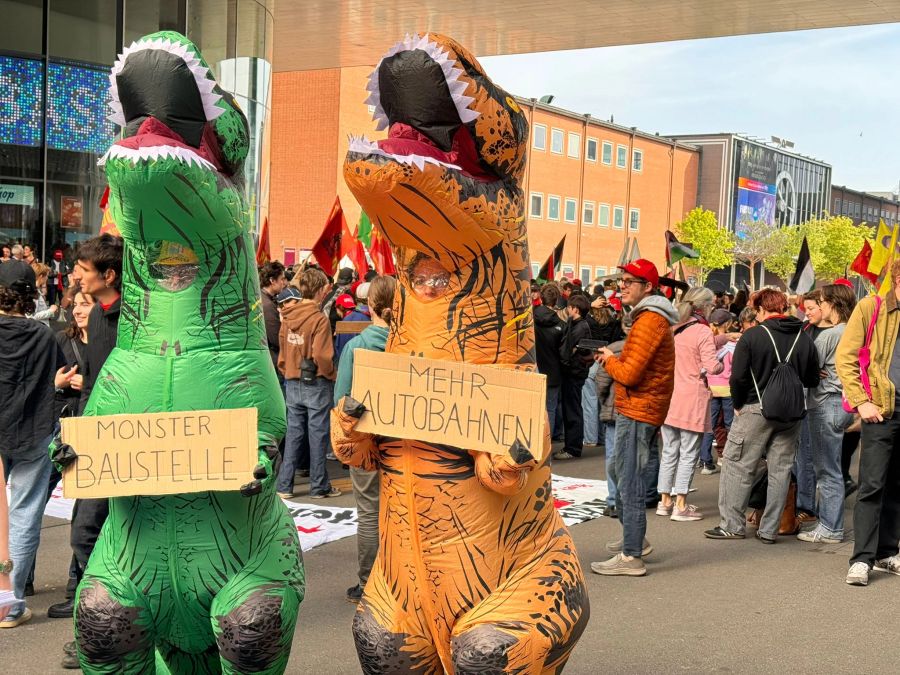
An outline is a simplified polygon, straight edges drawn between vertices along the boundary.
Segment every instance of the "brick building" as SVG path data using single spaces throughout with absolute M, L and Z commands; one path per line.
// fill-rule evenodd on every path
M 888 226 L 892 227 L 900 221 L 900 197 L 896 194 L 888 192 L 866 192 L 855 190 L 842 186 L 831 185 L 831 214 L 840 215 L 850 217 L 856 224 L 867 223 L 875 227 L 882 218 Z
M 629 236 L 636 237 L 641 254 L 662 266 L 665 260 L 664 232 L 697 204 L 699 151 L 690 145 L 521 98 L 517 99 L 532 126 L 525 186 L 530 252 L 535 273 L 564 233 L 568 237 L 562 262 L 563 272 L 587 281 L 614 268 Z M 312 247 L 338 194 L 352 230 L 360 211 L 343 182 L 341 171 L 349 134 L 364 133 L 373 139 L 384 135 L 374 130 L 370 109 L 363 102 L 369 67 L 275 74 L 273 95 L 272 170 L 270 201 L 270 242 L 273 257 L 290 260 Z

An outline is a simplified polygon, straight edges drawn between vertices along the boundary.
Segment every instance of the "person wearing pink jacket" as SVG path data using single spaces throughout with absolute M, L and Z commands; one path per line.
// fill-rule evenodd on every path
M 709 427 L 709 410 L 710 392 L 707 382 L 707 374 L 720 374 L 724 365 L 717 359 L 714 337 L 707 320 L 712 310 L 715 296 L 708 288 L 690 288 L 677 305 L 680 321 L 673 329 L 676 356 L 672 402 L 662 429 L 663 445 L 658 483 L 661 500 L 656 513 L 677 522 L 701 520 L 704 516 L 695 506 L 687 503 L 687 496 L 697 462 L 704 433 Z

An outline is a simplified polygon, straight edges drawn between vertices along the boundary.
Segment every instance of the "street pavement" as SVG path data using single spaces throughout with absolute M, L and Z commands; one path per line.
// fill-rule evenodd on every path
M 591 675 L 599 673 L 823 673 L 898 672 L 897 609 L 900 598 L 900 577 L 873 571 L 868 588 L 851 587 L 843 583 L 852 542 L 836 546 L 807 544 L 790 537 L 780 537 L 776 546 L 766 546 L 752 538 L 736 541 L 707 541 L 701 532 L 717 524 L 716 504 L 719 475 L 697 475 L 691 500 L 707 514 L 706 520 L 677 524 L 648 510 L 648 536 L 655 550 L 646 560 L 649 573 L 643 578 L 602 577 L 589 573 L 589 562 L 608 558 L 604 545 L 622 534 L 618 520 L 602 518 L 571 527 L 585 571 L 591 604 L 591 620 L 569 662 L 565 673 Z M 355 606 L 344 600 L 345 590 L 355 582 L 356 560 L 355 537 L 322 546 L 305 554 L 308 590 L 301 608 L 288 672 L 324 675 L 359 672 L 350 626 Z M 72 638 L 71 621 L 46 618 L 47 606 L 63 599 L 69 555 L 67 522 L 46 518 L 37 566 L 36 595 L 28 600 L 36 618 L 19 628 L 0 631 L 0 663 L 6 673 L 61 673 L 62 644 Z M 587 448 L 583 459 L 557 463 L 555 473 L 584 478 L 604 477 L 602 448 Z M 344 496 L 327 501 L 331 505 L 353 506 L 349 488 Z M 848 531 L 853 523 L 848 509 Z

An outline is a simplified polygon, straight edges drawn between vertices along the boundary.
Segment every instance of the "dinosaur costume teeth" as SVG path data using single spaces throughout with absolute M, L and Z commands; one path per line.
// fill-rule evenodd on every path
M 75 623 L 81 669 L 86 673 L 198 673 L 282 673 L 286 667 L 305 580 L 296 526 L 273 488 L 278 441 L 285 431 L 285 404 L 266 344 L 248 209 L 243 197 L 241 168 L 248 149 L 247 121 L 229 95 L 219 89 L 197 48 L 181 34 L 165 32 L 144 37 L 125 50 L 113 68 L 111 94 L 124 133 L 101 159 L 110 185 L 108 213 L 124 239 L 121 305 L 117 344 L 102 368 L 84 412 L 85 416 L 187 410 L 257 408 L 259 465 L 243 490 L 114 498 L 76 596 Z
M 141 147 L 135 149 L 114 145 L 98 159 L 98 165 L 104 166 L 109 158 L 127 159 L 135 164 L 141 161 L 148 161 L 164 159 L 173 159 L 190 166 L 195 164 L 200 167 L 209 170 L 216 171 L 216 167 L 212 163 L 201 157 L 195 152 L 189 149 L 175 146 L 157 146 Z
M 569 534 L 554 507 L 549 462 L 549 426 L 545 424 L 543 446 L 528 448 L 514 443 L 507 454 L 492 454 L 416 440 L 378 437 L 355 430 L 361 411 L 358 403 L 347 398 L 332 410 L 332 440 L 335 454 L 346 464 L 381 473 L 380 548 L 352 628 L 362 672 L 473 675 L 511 673 L 531 675 L 560 673 L 589 619 L 589 603 L 582 570 Z M 343 168 L 345 181 L 371 220 L 396 251 L 400 273 L 386 351 L 504 368 L 535 369 L 534 338 L 522 184 L 528 139 L 528 122 L 512 97 L 491 82 L 473 56 L 450 38 L 432 34 L 406 38 L 382 59 L 369 83 L 369 100 L 389 137 L 378 142 L 353 137 Z

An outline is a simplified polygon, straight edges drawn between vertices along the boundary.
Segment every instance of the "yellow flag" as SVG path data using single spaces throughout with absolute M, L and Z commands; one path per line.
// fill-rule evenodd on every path
M 879 280 L 880 281 L 878 294 L 885 298 L 892 291 L 893 278 L 891 272 L 891 268 L 896 256 L 896 250 L 899 227 L 895 226 L 889 241 L 888 255 L 883 266 Z
M 876 236 L 872 244 L 872 255 L 869 262 L 868 271 L 874 274 L 879 275 L 890 257 L 896 243 L 895 228 L 892 229 L 887 227 L 883 220 L 880 220 Z

